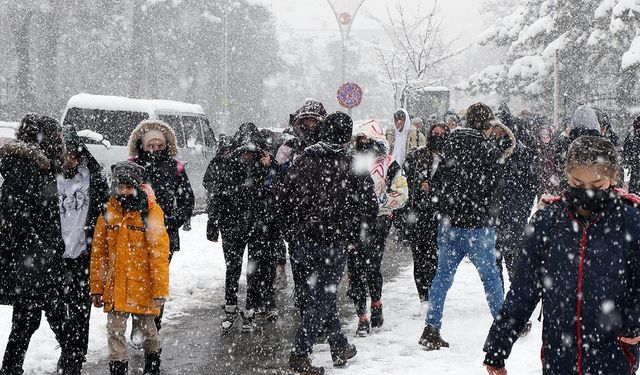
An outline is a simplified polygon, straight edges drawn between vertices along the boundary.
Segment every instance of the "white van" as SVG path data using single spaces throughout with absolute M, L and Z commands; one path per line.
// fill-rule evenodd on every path
M 196 199 L 196 212 L 203 212 L 206 207 L 206 196 L 202 183 L 209 160 L 214 156 L 216 141 L 208 119 L 200 105 L 164 100 L 154 100 L 132 99 L 124 97 L 80 94 L 69 99 L 61 121 L 63 125 L 74 125 L 92 153 L 103 167 L 103 171 L 108 177 L 111 165 L 128 158 L 127 142 L 132 131 L 142 120 L 149 119 L 160 120 L 169 124 L 175 132 L 180 150 L 178 158 L 184 162 Z

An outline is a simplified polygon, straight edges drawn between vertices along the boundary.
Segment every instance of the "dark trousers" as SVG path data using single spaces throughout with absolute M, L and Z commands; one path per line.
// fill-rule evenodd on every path
M 68 342 L 69 348 L 74 355 L 70 358 L 66 359 L 83 364 L 87 352 L 89 336 L 89 327 L 91 307 L 91 298 L 89 284 L 89 276 L 90 254 L 82 254 L 78 259 L 64 259 L 64 284 L 63 295 L 65 320 L 64 332 Z
M 321 328 L 327 336 L 330 346 L 333 350 L 345 347 L 348 343 L 347 339 L 341 332 L 341 326 L 337 310 L 336 299 L 338 286 L 343 274 L 347 256 L 346 246 L 325 246 L 306 244 L 299 244 L 291 248 L 292 257 L 298 261 L 300 270 L 304 274 L 307 301 L 303 310 L 301 322 L 295 338 L 295 353 L 299 355 L 307 355 L 311 353 L 318 334 Z
M 286 259 L 287 249 L 284 240 L 280 239 L 279 239 L 275 241 L 274 242 L 274 247 L 275 245 L 277 259 L 276 263 L 277 265 L 282 266 L 286 265 Z
M 369 231 L 369 237 L 367 242 L 362 244 L 355 250 L 349 254 L 349 294 L 355 305 L 357 314 L 360 316 L 365 315 L 367 310 L 366 305 L 367 295 L 371 297 L 371 302 L 376 302 L 381 300 L 383 282 L 383 278 L 381 268 L 386 242 L 391 226 L 391 221 L 385 216 L 379 216 L 373 226 Z
M 223 251 L 226 265 L 225 290 L 225 301 L 226 305 L 237 305 L 239 282 L 242 270 L 242 263 L 245 246 L 248 250 L 247 289 L 246 310 L 255 309 L 259 307 L 273 307 L 275 304 L 274 297 L 273 282 L 275 278 L 275 269 L 276 255 L 273 248 L 273 243 L 267 239 L 255 239 L 248 242 L 225 239 L 223 235 Z
M 39 327 L 41 322 L 42 311 L 45 310 L 45 315 L 50 326 L 62 348 L 62 357 L 72 355 L 72 352 L 69 348 L 65 339 L 64 324 L 64 311 L 62 303 L 46 303 L 44 308 L 36 307 L 26 303 L 18 303 L 13 305 L 12 326 L 11 331 L 8 339 L 2 364 L 2 374 L 5 375 L 23 374 L 22 368 L 27 350 L 32 336 Z
M 289 245 L 289 253 L 292 272 L 292 276 L 294 283 L 294 305 L 299 309 L 301 318 L 303 316 L 306 305 L 308 295 L 306 273 L 308 272 L 306 262 L 306 258 L 303 251 L 298 247 L 302 246 L 300 242 L 296 241 L 292 241 Z
M 525 225 L 504 225 L 496 229 L 496 259 L 498 268 L 504 289 L 504 279 L 502 263 L 504 258 L 508 276 L 510 281 L 514 276 L 516 261 L 518 255 L 522 250 L 523 241 L 524 237 Z
M 424 221 L 419 223 L 422 224 L 416 227 L 416 232 L 412 235 L 411 246 L 414 268 L 414 279 L 420 300 L 427 301 L 429 297 L 429 291 L 436 273 L 438 261 L 438 253 L 437 238 L 438 222 L 435 220 Z

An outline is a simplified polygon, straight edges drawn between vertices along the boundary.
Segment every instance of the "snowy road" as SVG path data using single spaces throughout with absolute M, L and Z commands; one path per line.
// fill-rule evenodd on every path
M 162 332 L 164 346 L 162 374 L 222 374 L 233 375 L 256 374 L 282 374 L 285 367 L 295 327 L 296 314 L 287 292 L 278 296 L 279 307 L 286 310 L 278 324 L 264 322 L 262 331 L 243 335 L 237 332 L 221 336 L 219 324 L 223 299 L 224 264 L 220 245 L 204 241 L 206 218 L 200 216 L 193 219 L 193 231 L 183 233 L 183 250 L 175 256 L 171 268 L 171 296 L 166 309 L 166 323 Z M 481 364 L 483 358 L 482 345 L 491 321 L 480 280 L 472 265 L 466 261 L 461 265 L 446 305 L 442 334 L 451 344 L 451 349 L 426 353 L 417 343 L 423 327 L 424 309 L 418 303 L 410 265 L 410 253 L 405 249 L 397 250 L 390 248 L 385 256 L 384 269 L 386 279 L 383 296 L 385 316 L 385 327 L 366 338 L 352 338 L 356 323 L 351 305 L 344 296 L 344 287 L 340 294 L 341 313 L 346 332 L 358 348 L 359 354 L 346 369 L 334 370 L 331 366 L 328 344 L 315 347 L 314 363 L 325 366 L 328 374 L 359 375 L 384 373 L 388 375 L 439 374 L 469 375 L 485 373 Z M 41 329 L 34 335 L 25 364 L 26 374 L 53 374 L 59 353 L 52 333 L 43 319 Z M 532 334 L 516 343 L 511 357 L 507 362 L 509 374 L 528 375 L 541 374 L 539 357 L 541 326 L 535 320 Z M 107 374 L 105 314 L 94 308 L 93 313 L 88 361 L 83 374 Z M 0 306 L 0 345 L 4 345 L 10 329 L 10 307 Z M 132 374 L 141 374 L 142 352 L 136 352 L 132 358 Z

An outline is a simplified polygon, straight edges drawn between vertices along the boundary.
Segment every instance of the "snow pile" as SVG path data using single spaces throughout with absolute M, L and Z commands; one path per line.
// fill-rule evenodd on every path
M 479 276 L 471 263 L 465 259 L 459 267 L 454 284 L 448 295 L 445 307 L 442 332 L 443 338 L 450 343 L 451 348 L 430 352 L 425 350 L 417 343 L 424 327 L 425 306 L 420 306 L 414 284 L 412 266 L 405 269 L 396 280 L 386 283 L 383 290 L 383 297 L 385 321 L 382 330 L 364 338 L 353 338 L 357 325 L 356 317 L 349 323 L 344 332 L 357 347 L 359 353 L 344 370 L 332 369 L 328 344 L 317 346 L 314 355 L 314 364 L 324 366 L 327 374 L 356 375 L 400 374 L 405 375 L 440 374 L 455 375 L 476 375 L 487 374 L 483 366 L 484 354 L 482 348 L 490 327 L 492 320 Z M 531 335 L 516 342 L 512 353 L 506 364 L 510 374 L 525 375 L 541 374 L 541 365 L 539 355 L 541 344 L 541 323 L 534 321 Z
M 622 69 L 626 69 L 631 67 L 634 65 L 640 64 L 640 34 L 638 34 L 632 43 L 629 49 L 622 57 L 621 65 Z
M 224 275 L 225 267 L 221 244 L 205 241 L 207 215 L 201 215 L 192 218 L 192 230 L 188 232 L 181 231 L 181 251 L 175 254 L 171 263 L 170 274 L 171 295 L 167 302 L 165 312 L 165 323 L 170 325 L 190 310 L 199 307 L 211 307 L 213 299 L 212 292 L 224 284 Z M 43 314 L 41 326 L 32 338 L 25 361 L 25 374 L 41 374 L 54 372 L 60 353 L 57 342 Z M 93 308 L 90 326 L 89 351 L 87 358 L 88 362 L 94 362 L 107 356 L 106 314 L 102 310 Z M 0 350 L 4 350 L 11 327 L 12 308 L 8 306 L 0 306 Z

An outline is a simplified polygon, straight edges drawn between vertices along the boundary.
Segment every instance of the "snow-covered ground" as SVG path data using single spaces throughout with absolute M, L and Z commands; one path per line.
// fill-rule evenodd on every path
M 329 374 L 400 374 L 404 375 L 429 373 L 442 374 L 484 374 L 482 345 L 492 320 L 485 299 L 479 276 L 471 264 L 465 261 L 460 268 L 446 305 L 442 336 L 451 343 L 451 348 L 435 352 L 425 352 L 417 343 L 423 327 L 424 307 L 418 304 L 412 277 L 412 270 L 409 266 L 394 280 L 387 282 L 384 288 L 385 324 L 383 329 L 365 338 L 350 338 L 358 347 L 359 354 L 345 370 L 334 370 L 331 365 L 328 345 L 316 346 L 314 363 L 324 366 Z M 171 297 L 167 304 L 165 321 L 170 324 L 195 307 L 213 307 L 212 290 L 222 291 L 224 280 L 224 264 L 221 246 L 205 240 L 206 217 L 202 215 L 192 219 L 192 231 L 182 233 L 182 250 L 174 259 L 171 265 Z M 33 337 L 25 363 L 26 374 L 40 374 L 53 371 L 60 352 L 53 335 L 44 319 L 41 327 Z M 506 363 L 511 374 L 541 374 L 539 356 L 541 329 L 539 322 L 534 321 L 532 334 L 516 343 L 511 359 Z M 100 309 L 93 309 L 92 314 L 88 361 L 93 362 L 106 357 L 106 316 Z M 0 306 L 0 350 L 4 349 L 11 323 L 11 307 Z M 352 337 L 355 330 L 355 318 L 344 330 Z

